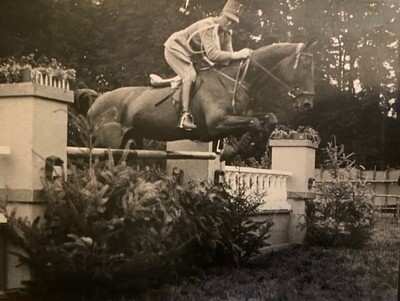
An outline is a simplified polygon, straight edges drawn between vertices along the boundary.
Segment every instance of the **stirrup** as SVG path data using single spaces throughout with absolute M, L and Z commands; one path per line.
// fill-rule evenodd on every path
M 177 127 L 180 128 L 190 131 L 191 130 L 197 128 L 197 127 L 194 123 L 193 116 L 189 112 L 185 112 L 181 114 L 179 123 Z

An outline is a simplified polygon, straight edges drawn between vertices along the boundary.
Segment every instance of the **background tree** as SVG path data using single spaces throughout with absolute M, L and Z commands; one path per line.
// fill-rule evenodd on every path
M 397 117 L 400 113 L 399 79 L 400 69 L 400 3 L 396 0 L 354 1 L 334 0 L 284 0 L 277 2 L 254 0 L 246 2 L 246 9 L 234 34 L 234 49 L 246 47 L 255 48 L 275 42 L 303 42 L 312 37 L 320 39 L 315 59 L 316 101 L 315 109 L 308 113 L 295 113 L 279 95 L 261 95 L 275 100 L 278 105 L 267 109 L 275 111 L 283 124 L 296 127 L 300 124 L 313 126 L 319 131 L 324 144 L 334 133 L 350 152 L 356 152 L 359 163 L 373 167 L 400 166 L 400 123 Z M 76 68 L 78 77 L 76 86 L 85 86 L 102 92 L 129 85 L 143 85 L 148 83 L 148 74 L 154 72 L 166 77 L 173 74 L 163 58 L 163 44 L 170 34 L 204 17 L 219 14 L 226 0 L 149 0 L 145 1 L 137 0 L 1 0 L 0 5 L 0 58 L 25 55 L 32 53 L 54 58 L 70 68 Z

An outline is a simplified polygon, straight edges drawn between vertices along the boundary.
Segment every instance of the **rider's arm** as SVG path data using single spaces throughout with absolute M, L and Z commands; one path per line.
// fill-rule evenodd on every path
M 226 51 L 232 53 L 234 52 L 232 42 L 232 31 L 228 32 L 226 32 L 220 42 L 222 51 Z
M 214 62 L 226 62 L 232 59 L 232 51 L 225 51 L 223 47 L 220 44 L 220 40 L 217 34 L 215 33 L 214 28 L 211 28 L 206 30 L 203 37 L 203 42 L 202 40 L 204 50 L 207 57 L 209 59 Z
M 251 53 L 251 50 L 247 48 L 242 49 L 239 51 L 233 51 L 232 46 L 232 39 L 230 33 L 226 33 L 222 42 L 220 39 L 214 28 L 209 28 L 205 33 L 203 37 L 203 45 L 207 58 L 212 61 L 222 63 L 227 63 L 231 60 L 243 59 L 249 57 Z

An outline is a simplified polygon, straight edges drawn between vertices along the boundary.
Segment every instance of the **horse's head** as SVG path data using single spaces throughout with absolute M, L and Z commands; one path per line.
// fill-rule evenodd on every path
M 287 92 L 294 102 L 294 107 L 299 110 L 307 110 L 313 108 L 314 96 L 314 67 L 313 56 L 309 50 L 316 44 L 316 40 L 313 39 L 305 43 L 293 44 L 286 43 L 284 44 L 277 44 L 271 45 L 256 51 L 252 57 L 251 62 L 254 71 L 255 69 L 259 75 L 255 82 L 259 85 L 261 81 L 273 83 L 272 86 L 278 88 Z
M 89 109 L 95 100 L 98 98 L 99 94 L 95 91 L 91 89 L 87 89 L 85 88 L 83 89 L 78 89 L 74 91 L 74 103 L 72 106 L 78 114 L 84 115 L 85 117 Z

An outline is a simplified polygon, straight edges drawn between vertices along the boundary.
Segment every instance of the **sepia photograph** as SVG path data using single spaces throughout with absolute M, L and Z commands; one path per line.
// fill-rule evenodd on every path
M 238 301 L 400 301 L 400 0 L 0 0 L 0 301 L 201 301 L 205 300 Z

